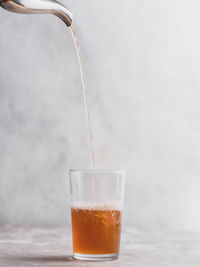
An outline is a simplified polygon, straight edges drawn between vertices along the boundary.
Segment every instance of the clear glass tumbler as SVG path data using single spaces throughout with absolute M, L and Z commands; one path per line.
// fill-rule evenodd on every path
M 70 173 L 71 208 L 72 227 L 73 249 L 73 258 L 81 260 L 91 260 L 95 261 L 110 260 L 118 258 L 120 245 L 121 219 L 124 194 L 125 176 L 125 171 L 91 170 L 71 170 Z

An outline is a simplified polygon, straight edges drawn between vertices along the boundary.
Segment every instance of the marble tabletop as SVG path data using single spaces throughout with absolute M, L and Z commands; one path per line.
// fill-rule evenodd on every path
M 83 267 L 94 267 L 98 266 L 113 267 L 167 267 L 200 267 L 200 233 L 178 232 L 162 232 L 140 231 L 133 229 L 124 229 L 122 237 L 120 258 L 118 260 L 106 262 L 83 262 L 72 259 L 71 236 L 69 227 L 62 228 L 42 227 L 26 227 L 0 226 L 0 267 L 12 267 L 47 266 L 66 267 L 70 266 Z

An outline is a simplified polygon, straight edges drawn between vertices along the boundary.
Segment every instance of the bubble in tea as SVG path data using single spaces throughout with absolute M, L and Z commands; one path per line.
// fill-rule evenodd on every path
M 121 211 L 119 210 L 102 206 L 104 207 L 83 207 L 79 208 L 73 206 L 71 210 L 72 222 L 73 247 L 74 253 L 87 254 L 108 254 L 119 253 L 120 238 L 121 226 Z

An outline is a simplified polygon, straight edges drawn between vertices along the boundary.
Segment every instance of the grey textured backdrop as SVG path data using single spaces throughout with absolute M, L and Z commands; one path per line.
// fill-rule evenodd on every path
M 66 3 L 70 6 L 74 14 L 74 25 L 78 33 L 86 76 L 98 168 L 107 168 L 126 169 L 127 177 L 124 223 L 141 228 L 164 228 L 194 230 L 200 230 L 200 110 L 200 15 L 200 1 L 196 0 L 125 0 L 83 0 L 70 0 Z M 69 221 L 69 201 L 68 168 L 89 168 L 87 140 L 82 92 L 78 62 L 70 32 L 60 20 L 50 15 L 18 15 L 0 9 L 0 223 L 29 224 L 55 224 L 62 225 Z

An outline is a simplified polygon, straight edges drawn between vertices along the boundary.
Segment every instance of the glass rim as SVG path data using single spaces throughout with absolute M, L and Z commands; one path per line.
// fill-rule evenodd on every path
M 120 173 L 125 175 L 125 170 L 120 170 L 108 169 L 110 170 L 102 169 L 71 169 L 70 168 L 69 173 L 92 173 L 92 172 L 99 173 L 115 173 L 120 174 Z

